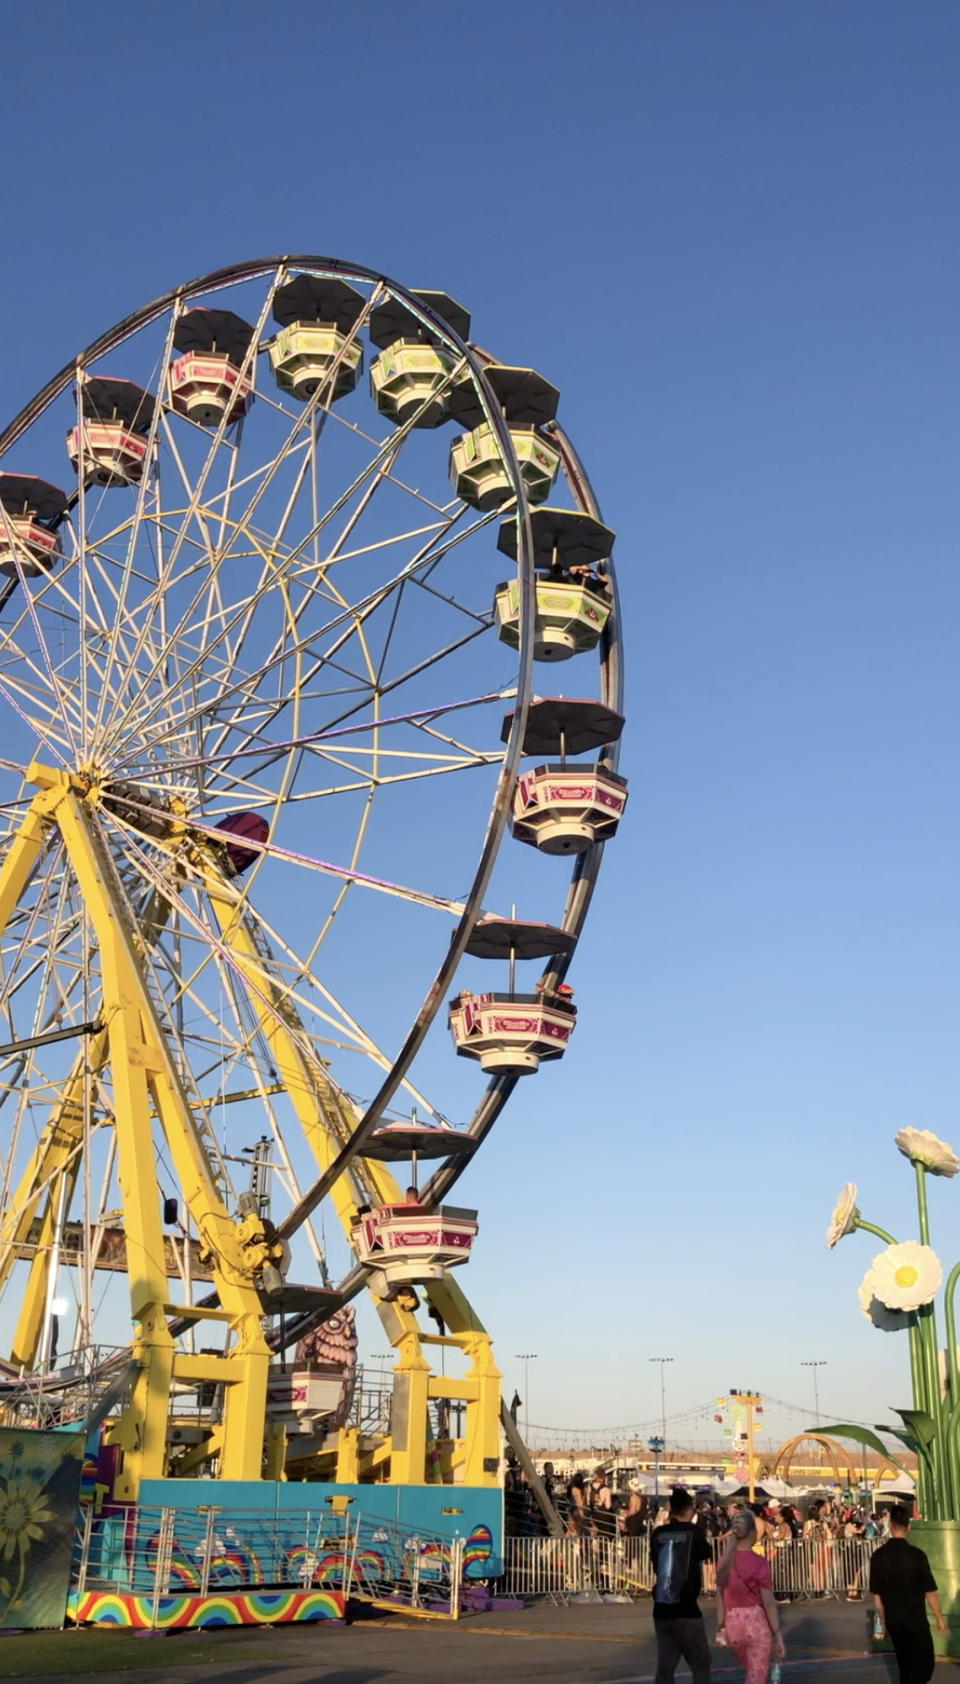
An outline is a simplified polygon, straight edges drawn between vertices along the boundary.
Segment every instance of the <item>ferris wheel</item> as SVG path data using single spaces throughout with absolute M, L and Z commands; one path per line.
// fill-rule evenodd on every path
M 175 1466 L 253 1480 L 307 1455 L 339 1476 L 424 1480 L 436 1400 L 462 1399 L 465 1420 L 441 1446 L 438 1478 L 496 1479 L 502 1404 L 490 1337 L 449 1271 L 469 1258 L 478 1219 L 447 1196 L 523 1077 L 565 1053 L 577 1020 L 567 976 L 604 852 L 624 810 L 620 637 L 612 544 L 577 454 L 557 420 L 558 390 L 534 369 L 503 365 L 471 342 L 468 312 L 445 292 L 413 291 L 361 267 L 324 258 L 290 257 L 236 265 L 180 287 L 116 325 L 57 375 L 0 435 L 0 1317 L 12 1372 L 108 1372 L 129 1337 L 138 1375 L 112 1434 L 122 1453 L 121 1495 Z M 395 1422 L 386 1442 L 368 1448 L 343 1428 L 309 1439 L 269 1414 L 273 1355 L 307 1340 L 367 1289 L 397 1357 Z M 466 1373 L 439 1386 L 429 1364 L 430 1341 L 461 1349 Z M 186 1447 L 171 1434 L 172 1411 L 189 1396 L 202 1423 Z M 425 1332 L 416 1315 L 425 1299 L 442 1333 Z M 406 1196 L 387 1165 L 409 1164 Z

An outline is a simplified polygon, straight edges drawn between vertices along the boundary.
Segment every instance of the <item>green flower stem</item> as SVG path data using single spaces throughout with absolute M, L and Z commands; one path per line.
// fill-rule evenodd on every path
M 858 1214 L 855 1221 L 855 1228 L 864 1230 L 883 1240 L 885 1244 L 893 1245 L 898 1243 L 893 1236 L 881 1228 L 865 1220 Z
M 921 1163 L 914 1161 L 918 1204 L 920 1239 L 923 1245 L 929 1246 L 930 1242 L 928 1213 L 926 1189 L 926 1171 Z
M 937 1469 L 937 1513 L 931 1518 L 947 1518 L 953 1507 L 954 1492 L 953 1469 L 954 1458 L 950 1454 L 945 1424 L 939 1372 L 938 1353 L 939 1343 L 935 1305 L 931 1303 L 923 1307 L 917 1315 L 922 1343 L 928 1395 L 927 1411 L 936 1426 L 933 1447 Z M 930 1246 L 930 1232 L 926 1183 L 927 1170 L 920 1162 L 914 1161 L 920 1236 L 921 1245 Z
M 953 1515 L 960 1513 L 960 1370 L 958 1366 L 955 1303 L 956 1284 L 960 1278 L 960 1261 L 953 1268 L 947 1280 L 944 1295 L 947 1353 L 947 1367 L 949 1390 L 949 1403 L 945 1433 L 947 1460 L 953 1487 Z
M 931 1447 L 935 1473 L 936 1491 L 933 1502 L 929 1503 L 930 1519 L 944 1519 L 949 1517 L 950 1492 L 947 1488 L 947 1460 L 938 1358 L 938 1345 L 934 1307 L 930 1304 L 922 1307 L 917 1314 L 927 1389 L 927 1413 L 932 1419 L 935 1429 Z
M 960 1278 L 960 1261 L 953 1268 L 947 1280 L 944 1292 L 944 1299 L 947 1343 L 947 1365 L 950 1383 L 951 1401 L 954 1406 L 960 1401 L 960 1367 L 958 1369 L 955 1303 L 955 1294 L 957 1282 Z

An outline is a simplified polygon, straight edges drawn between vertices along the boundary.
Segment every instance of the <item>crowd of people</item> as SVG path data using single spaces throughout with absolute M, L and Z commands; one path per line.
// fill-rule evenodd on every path
M 665 1502 L 636 1491 L 615 1492 L 603 1467 L 561 1482 L 548 1461 L 540 1478 L 568 1538 L 577 1540 L 576 1557 L 590 1559 L 596 1590 L 611 1591 L 621 1569 L 645 1574 L 628 1582 L 651 1593 L 657 1646 L 656 1684 L 672 1684 L 679 1663 L 687 1662 L 695 1684 L 710 1684 L 712 1655 L 699 1600 L 704 1591 L 715 1595 L 716 1643 L 733 1650 L 746 1684 L 774 1684 L 787 1649 L 781 1619 L 795 1596 L 841 1595 L 858 1602 L 873 1594 L 873 1636 L 889 1635 L 896 1653 L 900 1684 L 929 1684 L 935 1662 L 927 1611 L 942 1634 L 947 1628 L 927 1556 L 909 1542 L 910 1510 L 892 1499 L 870 1511 L 850 1501 L 815 1497 L 805 1504 L 787 1503 L 758 1491 L 752 1503 L 743 1496 L 723 1502 L 708 1490 L 694 1494 L 675 1486 Z M 535 1537 L 547 1529 L 531 1480 L 513 1463 L 506 1481 L 507 1532 Z M 868 1551 L 846 1546 L 862 1539 L 873 1546 Z M 644 1540 L 634 1556 L 629 1540 Z
M 705 1566 L 714 1563 L 716 1575 L 716 1644 L 733 1650 L 745 1684 L 779 1684 L 786 1645 L 770 1555 L 759 1540 L 763 1516 L 744 1503 L 729 1516 L 729 1532 L 717 1559 L 699 1525 L 695 1498 L 682 1488 L 672 1491 L 665 1522 L 655 1527 L 649 1540 L 653 1574 L 653 1617 L 657 1643 L 656 1684 L 672 1684 L 681 1659 L 689 1665 L 694 1684 L 709 1684 L 711 1676 L 710 1642 L 699 1603 Z M 889 1537 L 871 1553 L 869 1587 L 874 1599 L 874 1633 L 888 1633 L 896 1655 L 899 1684 L 929 1684 L 936 1664 L 929 1620 L 932 1616 L 941 1637 L 948 1629 L 927 1555 L 909 1542 L 910 1514 L 903 1505 L 894 1503 L 885 1513 Z M 807 1517 L 807 1523 L 821 1527 L 823 1504 L 819 1515 Z
M 757 1543 L 783 1544 L 802 1539 L 828 1543 L 839 1538 L 879 1539 L 889 1536 L 888 1504 L 874 1513 L 851 1502 L 817 1498 L 802 1506 L 764 1497 L 750 1504 L 743 1500 L 723 1501 L 706 1493 L 695 1496 L 694 1526 L 712 1545 L 729 1538 L 735 1516 L 748 1507 L 755 1519 Z M 659 1498 L 632 1490 L 614 1491 L 605 1468 L 598 1466 L 590 1476 L 578 1471 L 566 1483 L 558 1478 L 551 1463 L 545 1462 L 541 1478 L 546 1494 L 562 1519 L 566 1536 L 606 1538 L 648 1536 L 668 1518 L 669 1492 Z M 507 1531 L 513 1535 L 536 1536 L 546 1532 L 546 1522 L 529 1482 L 517 1466 L 508 1469 L 506 1488 Z

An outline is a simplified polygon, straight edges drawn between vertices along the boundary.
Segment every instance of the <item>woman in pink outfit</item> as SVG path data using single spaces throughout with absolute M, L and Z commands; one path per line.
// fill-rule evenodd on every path
M 717 1573 L 718 1640 L 729 1642 L 744 1669 L 745 1684 L 767 1684 L 772 1652 L 782 1659 L 785 1651 L 779 1620 L 779 1613 L 773 1594 L 769 1562 L 752 1550 L 757 1538 L 756 1517 L 745 1509 L 733 1517 L 731 1534 Z

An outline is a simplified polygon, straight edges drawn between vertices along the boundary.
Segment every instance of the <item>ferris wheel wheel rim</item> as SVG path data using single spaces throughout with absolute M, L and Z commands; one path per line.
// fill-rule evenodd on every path
M 1 457 L 88 362 L 93 362 L 179 305 L 196 297 L 287 269 L 353 279 L 384 287 L 462 355 L 479 390 L 488 399 L 489 419 L 505 457 L 517 494 L 518 556 L 521 602 L 519 671 L 512 727 L 500 764 L 500 774 L 486 834 L 470 892 L 446 956 L 387 1077 L 365 1113 L 351 1143 L 350 1158 L 362 1154 L 362 1143 L 378 1124 L 402 1084 L 440 1008 L 481 911 L 483 896 L 506 829 L 512 788 L 521 756 L 527 709 L 532 696 L 535 550 L 528 503 L 510 432 L 494 400 L 485 372 L 494 359 L 464 342 L 443 318 L 435 316 L 418 295 L 381 272 L 363 265 L 323 256 L 286 254 L 229 265 L 169 290 L 116 324 L 69 363 L 0 431 Z M 575 863 L 564 929 L 577 936 L 584 923 L 604 845 L 598 844 Z M 515 1086 L 516 1077 L 492 1077 L 475 1111 L 478 1142 L 485 1138 Z M 612 625 L 605 634 L 601 658 L 605 695 L 610 693 L 607 670 L 613 633 L 619 649 L 619 616 L 615 608 Z M 600 519 L 599 508 L 588 485 L 585 492 L 575 484 L 573 490 L 583 509 Z M 576 900 L 577 883 L 590 883 L 589 894 Z M 555 975 L 563 976 L 568 960 L 560 960 Z M 555 422 L 548 429 L 568 442 Z M 620 697 L 619 677 L 611 687 Z M 615 592 L 615 577 L 611 566 L 611 584 Z

